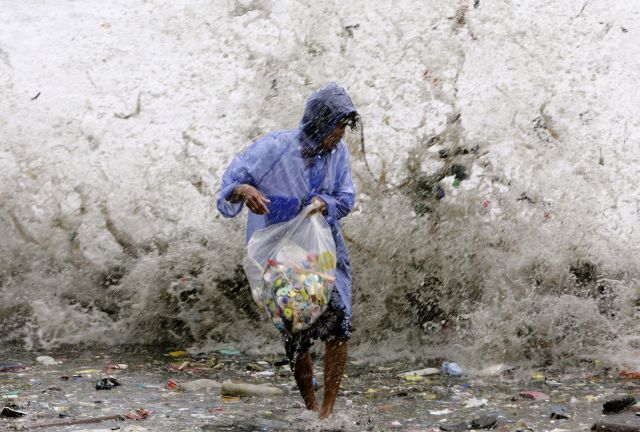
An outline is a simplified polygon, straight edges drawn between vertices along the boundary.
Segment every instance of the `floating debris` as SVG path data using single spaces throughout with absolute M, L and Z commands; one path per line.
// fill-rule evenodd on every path
M 238 350 L 237 349 L 225 348 L 226 349 L 222 349 L 218 350 L 219 353 L 223 355 L 230 356 L 236 356 L 241 354 L 242 353 Z
M 441 373 L 441 370 L 436 368 L 425 368 L 423 369 L 415 370 L 398 374 L 399 377 L 406 378 L 404 377 L 418 376 L 422 377 L 424 376 L 435 375 Z
M 496 427 L 497 423 L 497 418 L 493 416 L 484 416 L 474 419 L 469 422 L 464 422 L 455 424 L 447 425 L 441 425 L 439 426 L 442 431 L 446 431 L 457 432 L 470 430 L 485 429 L 492 429 Z
M 21 364 L 0 364 L 0 372 L 14 372 L 19 370 L 26 369 L 28 366 Z
M 605 414 L 610 414 L 617 413 L 623 410 L 628 407 L 633 405 L 636 403 L 636 399 L 632 397 L 624 397 L 624 398 L 612 400 L 608 401 L 603 404 L 603 408 L 602 412 Z
M 477 408 L 482 407 L 487 405 L 488 400 L 486 399 L 478 399 L 474 397 L 474 398 L 469 399 L 465 404 L 465 408 Z
M 230 381 L 226 381 L 222 383 L 221 392 L 221 396 L 279 396 L 284 395 L 284 391 L 282 389 L 268 385 L 260 385 L 244 383 L 235 383 Z
M 56 360 L 53 358 L 49 356 L 38 356 L 36 359 L 37 362 L 42 364 L 45 365 L 56 365 L 58 364 Z
M 13 409 L 8 407 L 4 407 L 0 413 L 0 417 L 11 418 L 17 418 L 22 417 L 26 415 L 26 413 L 19 411 Z
M 111 377 L 101 378 L 95 385 L 96 390 L 110 390 L 114 387 L 119 386 L 121 385 L 119 381 L 115 378 Z
M 443 362 L 442 367 L 442 371 L 446 374 L 450 376 L 459 377 L 463 375 L 464 371 L 457 363 L 453 362 Z
M 448 409 L 443 409 L 445 410 L 432 410 L 428 412 L 432 415 L 439 416 L 440 416 L 449 414 L 454 412 Z
M 550 415 L 550 419 L 556 420 L 559 419 L 569 419 L 570 417 L 568 410 L 565 407 L 561 406 L 553 406 Z
M 537 400 L 550 400 L 550 396 L 542 392 L 538 391 L 522 391 L 524 392 L 520 392 L 520 396 L 524 397 L 522 398 L 527 398 Z
M 183 391 L 192 392 L 204 390 L 219 390 L 222 386 L 222 384 L 216 381 L 209 379 L 197 379 L 199 380 L 188 381 L 190 382 L 179 383 L 177 388 Z
M 499 375 L 503 373 L 514 369 L 513 367 L 505 364 L 500 364 L 492 365 L 484 368 L 480 370 L 479 375 L 486 376 L 492 376 Z

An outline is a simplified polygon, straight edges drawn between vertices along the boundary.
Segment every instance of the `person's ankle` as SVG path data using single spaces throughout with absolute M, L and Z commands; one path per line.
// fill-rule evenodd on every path
M 319 410 L 319 419 L 325 419 L 331 416 L 331 412 L 332 410 L 328 408 L 323 408 Z
M 321 410 L 321 408 L 317 401 L 313 401 L 312 403 L 305 403 L 305 405 L 306 409 L 319 413 Z

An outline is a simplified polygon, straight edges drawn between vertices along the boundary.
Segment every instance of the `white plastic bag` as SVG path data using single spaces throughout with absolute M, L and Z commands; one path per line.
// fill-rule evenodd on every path
M 325 310 L 330 299 L 335 280 L 336 250 L 330 227 L 323 216 L 318 212 L 312 212 L 317 208 L 312 205 L 306 207 L 292 220 L 270 226 L 255 232 L 247 245 L 247 255 L 244 261 L 244 268 L 250 284 L 253 298 L 258 305 L 270 318 L 279 331 L 294 333 L 309 328 Z

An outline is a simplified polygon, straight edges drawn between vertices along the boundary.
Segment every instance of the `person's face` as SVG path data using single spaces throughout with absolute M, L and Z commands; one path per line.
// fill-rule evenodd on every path
M 337 146 L 341 139 L 344 137 L 346 125 L 345 123 L 339 123 L 329 136 L 325 139 L 322 146 L 323 150 L 329 152 L 334 150 Z

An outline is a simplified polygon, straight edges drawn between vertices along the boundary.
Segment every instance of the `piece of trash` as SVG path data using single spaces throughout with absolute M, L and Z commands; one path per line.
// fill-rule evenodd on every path
M 228 380 L 222 383 L 221 392 L 221 396 L 279 396 L 284 394 L 283 390 L 279 388 L 263 384 L 258 385 L 245 383 L 235 383 Z
M 139 408 L 137 409 L 126 414 L 125 413 L 125 417 L 131 420 L 142 420 L 147 419 L 150 415 L 154 413 L 154 411 L 148 410 L 144 408 Z
M 246 366 L 246 370 L 251 371 L 260 371 L 264 370 L 264 367 L 261 365 L 257 363 L 247 363 Z
M 443 372 L 448 375 L 458 377 L 462 376 L 464 372 L 462 368 L 457 363 L 453 362 L 443 362 L 442 367 Z
M 124 420 L 126 417 L 120 414 L 115 414 L 117 415 L 112 415 L 97 417 L 66 420 L 62 422 L 48 423 L 35 424 L 29 426 L 29 430 L 38 429 L 42 429 L 46 428 L 68 426 L 72 425 L 87 424 L 98 423 L 103 421 L 114 420 Z
M 545 374 L 541 373 L 536 373 L 532 375 L 532 380 L 535 381 L 545 381 L 546 379 L 546 378 Z
M 490 366 L 486 367 L 479 372 L 480 375 L 487 376 L 494 376 L 513 369 L 515 367 L 503 364 L 497 364 Z
M 128 365 L 126 364 L 111 364 L 106 367 L 107 372 L 108 371 L 113 370 L 124 370 L 128 369 Z
M 166 387 L 173 390 L 173 389 L 177 389 L 179 386 L 179 385 L 175 380 L 171 379 L 169 379 L 167 383 Z
M 624 370 L 620 372 L 620 376 L 621 376 L 626 379 L 636 380 L 640 380 L 640 372 L 633 371 L 626 371 Z
M 240 397 L 236 396 L 222 396 L 222 401 L 225 403 L 233 403 L 238 402 L 240 401 Z
M 445 410 L 430 410 L 429 412 L 431 415 L 440 416 L 449 414 L 454 412 L 448 409 L 443 409 Z
M 114 387 L 119 386 L 121 385 L 116 378 L 110 377 L 105 377 L 107 378 L 102 378 L 97 382 L 95 386 L 96 390 L 110 390 Z
M 53 358 L 49 356 L 38 356 L 36 359 L 37 362 L 42 364 L 45 365 L 57 365 L 57 361 Z
M 196 380 L 190 381 L 178 384 L 178 389 L 183 391 L 192 392 L 204 390 L 219 389 L 221 388 L 221 384 L 213 380 L 207 379 L 200 379 Z
M 617 413 L 632 405 L 636 403 L 635 398 L 631 397 L 624 397 L 626 398 L 617 399 L 608 401 L 603 404 L 603 408 L 602 412 L 605 414 Z
M 226 349 L 219 349 L 218 352 L 223 355 L 231 356 L 235 356 L 240 354 L 242 353 L 238 350 L 234 349 L 230 349 L 224 348 Z
M 137 409 L 126 414 L 125 413 L 125 417 L 131 420 L 143 420 L 147 418 L 152 414 L 155 412 L 143 408 L 139 408 Z
M 285 366 L 289 364 L 289 360 L 285 358 L 286 359 L 283 359 L 276 361 L 273 363 L 275 367 L 280 367 Z
M 407 381 L 413 382 L 417 382 L 422 381 L 425 379 L 423 376 L 417 375 L 401 375 L 401 378 Z
M 374 388 L 370 388 L 366 391 L 366 395 L 369 397 L 374 397 L 379 391 L 379 390 Z
M 26 415 L 26 413 L 19 411 L 13 409 L 8 407 L 4 407 L 0 413 L 0 417 L 11 418 L 17 418 L 22 417 Z
M 483 416 L 472 420 L 471 423 L 472 429 L 491 429 L 495 427 L 497 423 L 497 418 L 493 416 Z
M 169 352 L 169 354 L 171 357 L 178 358 L 185 357 L 189 357 L 189 353 L 187 351 L 181 350 L 177 350 L 175 351 Z
M 138 388 L 147 389 L 161 389 L 165 388 L 161 385 L 155 384 L 146 384 L 142 383 L 138 385 Z
M 592 424 L 591 431 L 608 432 L 640 432 L 640 426 L 622 424 L 606 423 L 599 423 Z
M 434 368 L 426 368 L 418 370 L 417 370 L 406 372 L 405 372 L 398 374 L 399 377 L 412 376 L 426 376 L 438 374 L 441 372 L 440 369 Z
M 23 369 L 27 368 L 28 366 L 21 364 L 0 364 L 0 372 L 12 372 Z
M 440 429 L 443 431 L 457 432 L 462 431 L 482 429 L 493 429 L 497 424 L 497 418 L 493 416 L 483 416 L 478 418 L 471 420 L 471 422 L 465 422 L 449 425 L 439 425 Z
M 524 391 L 519 393 L 521 397 L 537 400 L 550 400 L 550 396 L 542 392 L 538 391 Z
M 270 377 L 275 375 L 275 372 L 270 370 L 265 370 L 267 371 L 262 371 L 256 372 L 255 376 Z
M 487 399 L 478 399 L 474 397 L 466 401 L 465 408 L 475 408 L 482 407 L 486 405 L 488 401 Z
M 550 417 L 550 419 L 569 419 L 570 417 L 568 410 L 565 407 L 561 406 L 553 406 L 551 410 Z
M 217 367 L 222 366 L 217 357 L 214 356 L 206 359 L 201 359 L 195 362 L 192 361 L 190 362 L 192 366 L 197 366 L 198 368 L 202 368 L 209 369 Z

